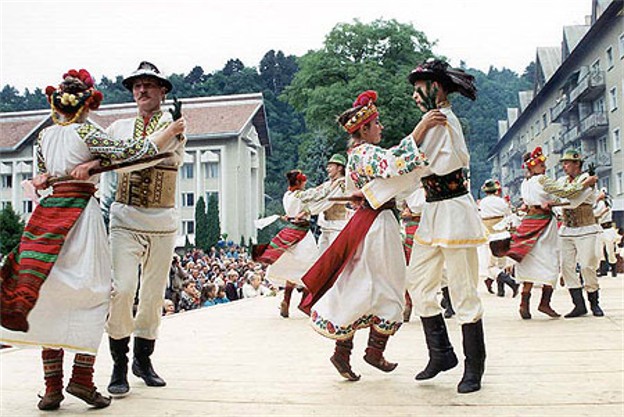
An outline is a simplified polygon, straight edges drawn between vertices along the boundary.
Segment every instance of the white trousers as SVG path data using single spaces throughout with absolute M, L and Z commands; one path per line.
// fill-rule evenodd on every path
M 598 234 L 592 234 L 590 235 L 575 237 L 560 237 L 561 253 L 561 263 L 562 273 L 566 287 L 569 289 L 582 288 L 580 278 L 576 271 L 577 262 L 580 266 L 580 271 L 583 278 L 585 289 L 589 292 L 597 291 L 599 288 L 596 271 L 599 261 L 596 251 L 596 247 Z
M 133 334 L 137 337 L 153 340 L 157 338 L 161 318 L 164 295 L 175 242 L 175 234 L 160 235 L 134 232 L 122 229 L 113 229 L 110 235 L 113 270 L 113 289 L 109 315 L 106 327 L 107 334 L 114 339 L 124 338 Z M 139 284 L 139 264 L 142 271 L 140 280 L 138 308 L 133 318 L 133 311 L 134 298 Z
M 482 318 L 483 312 L 481 301 L 477 293 L 478 277 L 478 256 L 476 247 L 464 248 L 447 248 L 435 246 L 426 246 L 415 244 L 407 271 L 407 288 L 411 296 L 416 313 L 422 317 L 431 317 L 441 313 L 441 308 L 437 298 L 437 293 L 442 285 L 443 279 L 443 272 L 445 265 L 451 302 L 456 313 L 457 318 L 460 324 L 474 323 Z

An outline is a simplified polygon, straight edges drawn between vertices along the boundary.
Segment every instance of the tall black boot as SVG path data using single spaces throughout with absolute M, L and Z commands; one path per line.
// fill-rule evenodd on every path
M 127 378 L 128 366 L 128 357 L 130 337 L 119 339 L 114 339 L 109 336 L 109 347 L 112 359 L 113 359 L 113 369 L 108 388 L 108 392 L 114 395 L 122 395 L 129 392 L 130 388 Z
M 606 276 L 608 271 L 609 265 L 605 260 L 600 260 L 599 267 L 597 271 L 597 276 Z
M 455 312 L 452 306 L 452 300 L 451 300 L 449 291 L 448 287 L 443 287 L 441 288 L 442 294 L 442 299 L 440 305 L 445 309 L 444 314 L 444 318 L 451 318 L 454 314 L 455 316 Z
M 590 308 L 594 316 L 600 317 L 604 316 L 604 312 L 603 311 L 599 305 L 599 290 L 594 291 L 596 292 L 588 292 L 587 295 L 590 304 Z
M 611 263 L 613 264 L 609 264 L 609 265 L 611 269 L 611 276 L 614 278 L 618 277 L 617 276 L 617 263 Z
M 497 281 L 497 282 L 501 282 L 505 285 L 509 286 L 512 290 L 513 291 L 513 295 L 511 296 L 516 297 L 518 294 L 519 288 L 519 284 L 507 273 L 505 271 L 501 271 L 498 276 Z M 504 289 L 503 291 L 503 297 L 504 295 Z
M 463 377 L 457 387 L 458 393 L 468 393 L 480 390 L 481 386 L 481 379 L 484 373 L 486 353 L 485 349 L 482 319 L 476 322 L 462 325 L 463 345 L 465 358 L 464 365 L 464 372 Z
M 448 335 L 444 320 L 441 314 L 431 317 L 421 317 L 422 322 L 429 354 L 429 361 L 425 369 L 416 375 L 415 380 L 425 380 L 435 377 L 438 373 L 452 369 L 459 363 L 451 344 Z
M 156 374 L 153 368 L 150 357 L 154 350 L 155 340 L 153 340 L 135 337 L 134 342 L 134 355 L 132 367 L 132 371 L 134 375 L 143 379 L 148 386 L 158 387 L 165 386 L 166 382 Z
M 582 288 L 569 289 L 569 290 L 574 306 L 573 310 L 564 316 L 566 318 L 572 318 L 582 316 L 587 314 L 587 310 L 583 296 Z

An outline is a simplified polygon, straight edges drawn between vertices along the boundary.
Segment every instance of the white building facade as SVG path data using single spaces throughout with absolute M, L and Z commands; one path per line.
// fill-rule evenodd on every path
M 523 153 L 540 145 L 549 159 L 547 163 L 547 175 L 554 178 L 562 175 L 559 158 L 563 151 L 570 148 L 579 148 L 585 158 L 584 169 L 592 162 L 599 177 L 598 187 L 606 187 L 613 198 L 614 219 L 620 226 L 624 225 L 624 146 L 622 137 L 624 124 L 624 0 L 592 0 L 592 15 L 587 17 L 585 25 L 568 26 L 563 29 L 562 47 L 542 47 L 537 49 L 536 60 L 536 82 L 533 90 L 520 93 L 520 109 L 508 109 L 506 120 L 499 121 L 499 139 L 489 155 L 493 163 L 492 176 L 501 180 L 505 192 L 518 204 L 520 196 L 520 186 L 525 172 L 521 169 Z
M 187 236 L 193 244 L 195 231 L 195 206 L 199 198 L 203 197 L 207 206 L 209 196 L 214 193 L 218 196 L 221 232 L 228 235 L 228 239 L 238 243 L 242 237 L 247 242 L 250 238 L 255 241 L 257 234 L 253 221 L 264 213 L 264 182 L 266 170 L 266 158 L 270 151 L 270 141 L 263 97 L 259 94 L 250 94 L 182 99 L 183 104 L 182 111 L 187 120 L 187 141 L 184 162 L 178 176 L 176 203 L 180 214 L 179 234 L 177 246 L 183 246 Z M 21 181 L 32 177 L 34 173 L 33 143 L 40 131 L 52 123 L 49 110 L 8 113 L 0 113 L 0 207 L 10 204 L 26 220 L 33 209 L 33 204 L 23 193 Z M 135 117 L 136 105 L 131 103 L 103 106 L 91 114 L 91 120 L 104 129 L 117 119 Z M 168 101 L 163 108 L 171 107 Z

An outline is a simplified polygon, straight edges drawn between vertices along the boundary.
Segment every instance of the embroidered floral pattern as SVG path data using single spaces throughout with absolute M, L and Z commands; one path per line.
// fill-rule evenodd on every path
M 144 137 L 140 137 L 135 139 L 121 140 L 111 138 L 107 134 L 90 123 L 88 122 L 77 126 L 76 130 L 78 134 L 89 148 L 90 152 L 96 157 L 101 159 L 102 166 L 107 166 L 114 162 L 126 161 L 130 161 L 147 156 L 151 156 L 156 154 L 157 150 L 153 143 Z
M 397 146 L 387 149 L 371 144 L 363 144 L 356 147 L 351 150 L 347 164 L 350 176 L 357 188 L 361 188 L 366 184 L 376 178 L 386 178 L 406 174 L 414 170 L 422 167 L 428 165 L 425 155 L 420 152 L 410 136 L 400 142 Z
M 350 337 L 356 330 L 373 326 L 378 331 L 384 334 L 392 335 L 398 331 L 403 322 L 391 321 L 384 318 L 371 314 L 366 315 L 359 318 L 352 323 L 345 326 L 341 326 L 321 317 L 316 310 L 312 310 L 311 315 L 311 322 L 318 332 L 331 338 L 338 339 L 342 339 Z

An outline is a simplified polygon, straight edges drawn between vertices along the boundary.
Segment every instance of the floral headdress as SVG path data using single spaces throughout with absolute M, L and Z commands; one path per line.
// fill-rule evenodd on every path
M 346 131 L 350 134 L 355 132 L 364 125 L 379 115 L 375 102 L 377 99 L 377 93 L 372 90 L 367 90 L 359 95 L 353 104 L 353 108 L 362 106 L 343 126 Z
M 87 70 L 83 69 L 78 70 L 72 69 L 63 75 L 63 80 L 60 85 L 56 87 L 50 86 L 46 87 L 45 93 L 52 110 L 52 118 L 55 123 L 61 125 L 68 125 L 73 123 L 79 118 L 86 107 L 92 110 L 96 110 L 100 105 L 103 99 L 103 94 L 94 88 L 94 83 L 93 79 Z M 68 121 L 62 121 L 57 118 L 59 113 L 68 117 Z
M 536 166 L 538 162 L 544 162 L 548 159 L 544 154 L 543 156 L 542 148 L 538 146 L 529 154 L 526 154 L 524 158 L 524 162 L 521 167 L 528 169 Z

